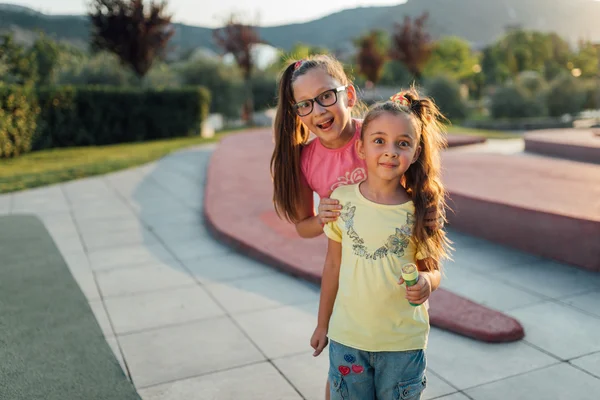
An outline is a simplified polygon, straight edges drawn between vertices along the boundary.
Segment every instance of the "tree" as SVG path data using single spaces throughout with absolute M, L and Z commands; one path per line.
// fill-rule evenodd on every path
M 289 64 L 293 60 L 299 60 L 306 59 L 311 56 L 317 54 L 328 54 L 331 52 L 327 48 L 318 46 L 314 46 L 298 42 L 288 51 L 281 51 L 279 58 L 272 66 L 268 68 L 269 72 L 279 72 Z
M 156 59 L 165 55 L 168 43 L 174 33 L 171 23 L 171 15 L 166 14 L 166 1 L 156 2 L 152 0 L 147 6 L 143 0 L 92 0 L 89 15 L 92 27 L 91 42 L 93 50 L 107 50 L 117 55 L 123 65 L 130 66 L 139 78 L 143 77 L 149 70 Z
M 574 57 L 573 63 L 573 67 L 581 69 L 581 76 L 585 78 L 597 77 L 599 64 L 598 65 L 599 57 L 598 46 L 589 41 L 579 41 L 578 50 Z
M 386 38 L 384 32 L 376 30 L 374 30 L 354 42 L 358 49 L 357 62 L 359 71 L 367 80 L 373 84 L 377 84 L 381 77 L 384 64 L 386 60 Z
M 14 42 L 12 35 L 0 35 L 0 81 L 18 84 L 32 84 L 37 80 L 38 76 L 35 55 L 30 52 L 26 52 L 24 48 Z
M 67 47 L 58 43 L 47 36 L 43 33 L 40 34 L 33 44 L 30 50 L 35 60 L 39 77 L 37 82 L 42 85 L 52 84 L 54 81 L 56 73 L 60 68 L 67 56 L 71 54 L 75 54 L 76 50 L 67 48 Z
M 244 103 L 244 99 L 240 96 L 240 92 L 244 89 L 244 83 L 239 68 L 233 65 L 225 65 L 217 60 L 205 59 L 200 59 L 182 64 L 178 69 L 178 73 L 184 85 L 204 86 L 214 95 L 211 100 L 210 112 L 222 114 L 225 118 L 239 118 L 240 109 Z
M 416 79 L 420 80 L 422 76 L 422 72 L 430 57 L 432 52 L 432 41 L 430 36 L 425 29 L 425 25 L 428 18 L 428 12 L 413 20 L 408 16 L 405 17 L 403 24 L 395 24 L 394 30 L 391 37 L 391 46 L 389 55 L 393 59 L 403 63 Z
M 545 33 L 520 30 L 514 30 L 486 49 L 482 63 L 483 70 L 489 82 L 494 83 L 501 83 L 509 77 L 513 77 L 524 71 L 536 71 L 543 74 L 546 80 L 550 80 L 561 74 L 567 69 L 567 65 L 572 56 L 572 52 L 568 43 L 557 35 L 553 33 Z
M 476 72 L 475 68 L 479 63 L 478 56 L 472 52 L 469 43 L 459 37 L 452 36 L 445 37 L 435 43 L 432 50 L 432 55 L 424 69 L 424 75 L 428 76 L 447 75 L 458 81 L 465 81 L 472 77 Z
M 224 27 L 213 30 L 213 37 L 218 46 L 222 48 L 225 53 L 231 53 L 242 72 L 246 89 L 243 117 L 248 122 L 253 122 L 253 100 L 251 82 L 252 73 L 254 68 L 254 61 L 252 55 L 252 46 L 261 42 L 259 35 L 254 27 L 238 21 L 235 15 L 231 15 Z

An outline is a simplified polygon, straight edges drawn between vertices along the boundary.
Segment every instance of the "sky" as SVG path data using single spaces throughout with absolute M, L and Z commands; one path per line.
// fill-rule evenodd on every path
M 174 15 L 174 21 L 207 27 L 215 27 L 222 26 L 227 17 L 233 12 L 240 14 L 244 22 L 255 23 L 261 26 L 270 26 L 310 21 L 344 9 L 368 6 L 384 6 L 395 5 L 405 2 L 405 0 L 168 0 L 169 6 L 168 10 Z M 85 14 L 88 0 L 0 0 L 0 2 L 25 6 L 47 14 Z

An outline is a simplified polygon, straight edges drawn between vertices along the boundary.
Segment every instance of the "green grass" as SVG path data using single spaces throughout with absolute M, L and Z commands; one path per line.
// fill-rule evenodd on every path
M 464 135 L 468 135 L 479 136 L 492 139 L 509 139 L 520 138 L 523 136 L 521 135 L 510 132 L 494 130 L 475 129 L 459 126 L 450 126 L 448 130 L 448 134 Z
M 141 165 L 158 159 L 174 151 L 184 148 L 219 141 L 223 136 L 240 130 L 218 132 L 214 138 L 189 137 L 152 141 L 148 142 L 101 146 L 51 149 L 29 153 L 16 158 L 8 159 L 0 159 L 0 193 L 5 193 L 57 183 L 85 177 L 103 174 Z

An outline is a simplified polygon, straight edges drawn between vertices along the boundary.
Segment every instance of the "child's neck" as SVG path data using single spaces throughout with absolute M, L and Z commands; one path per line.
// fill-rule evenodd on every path
M 362 195 L 367 199 L 375 203 L 386 205 L 396 205 L 405 203 L 411 199 L 404 187 L 400 183 L 400 179 L 396 179 L 392 181 L 380 179 L 376 177 L 369 177 L 359 184 L 359 189 Z

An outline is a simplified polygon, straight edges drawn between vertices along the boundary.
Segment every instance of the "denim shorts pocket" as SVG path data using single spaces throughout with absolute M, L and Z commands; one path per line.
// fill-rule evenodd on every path
M 422 376 L 408 381 L 398 383 L 395 393 L 394 400 L 419 400 L 422 392 L 426 387 L 427 381 L 425 374 Z
M 346 383 L 341 375 L 334 373 L 330 373 L 329 376 L 330 388 L 331 400 L 345 400 L 349 399 L 348 389 Z

